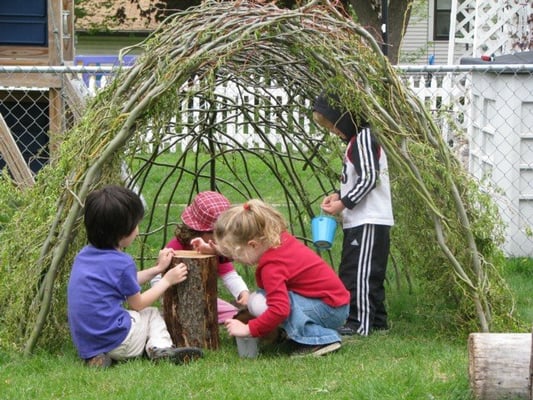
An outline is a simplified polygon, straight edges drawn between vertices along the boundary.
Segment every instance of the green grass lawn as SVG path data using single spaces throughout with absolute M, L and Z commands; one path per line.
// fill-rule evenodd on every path
M 318 358 L 290 358 L 279 346 L 263 346 L 258 359 L 239 359 L 234 340 L 226 335 L 224 328 L 220 329 L 221 345 L 219 350 L 207 350 L 204 359 L 185 366 L 177 366 L 166 363 L 154 364 L 144 359 L 120 363 L 107 370 L 89 369 L 78 359 L 74 348 L 68 346 L 59 354 L 39 353 L 28 359 L 16 354 L 0 353 L 0 399 L 11 399 L 205 399 L 370 399 L 383 400 L 414 399 L 447 399 L 452 400 L 471 399 L 469 387 L 467 337 L 446 337 L 440 332 L 428 330 L 423 317 L 409 311 L 416 309 L 417 294 L 400 293 L 388 287 L 388 301 L 392 328 L 388 333 L 347 339 L 337 353 Z M 516 295 L 519 315 L 529 321 L 533 312 L 530 294 L 533 289 L 533 262 L 529 260 L 511 261 L 506 277 Z
M 65 345 L 60 352 L 50 354 L 41 350 L 29 358 L 0 349 L 0 399 L 201 399 L 327 399 L 392 400 L 406 399 L 421 400 L 446 399 L 452 400 L 471 399 L 469 384 L 467 337 L 452 337 L 427 323 L 430 316 L 422 314 L 415 281 L 412 292 L 395 288 L 394 269 L 390 267 L 387 285 L 387 301 L 392 328 L 388 333 L 347 339 L 338 352 L 319 358 L 290 358 L 282 347 L 263 346 L 258 359 L 239 359 L 233 338 L 228 337 L 224 329 L 220 328 L 221 347 L 217 350 L 207 350 L 203 359 L 185 366 L 177 366 L 166 363 L 154 364 L 144 358 L 118 364 L 107 370 L 96 370 L 85 367 L 71 344 Z M 157 250 L 172 233 L 173 227 L 188 199 L 192 183 L 182 180 L 174 193 L 167 183 L 168 191 L 157 192 L 158 184 L 168 178 L 165 171 L 153 169 L 143 188 L 153 212 L 143 224 L 144 232 L 152 232 L 147 238 L 148 252 L 155 255 Z M 533 291 L 533 260 L 511 260 L 504 275 L 516 296 L 517 314 L 529 323 L 533 317 L 533 301 L 530 295 Z M 276 196 L 281 193 L 276 184 L 268 180 L 268 175 L 255 170 L 255 185 L 264 185 L 267 201 L 276 202 Z M 326 258 L 336 267 L 340 251 L 340 234 L 338 230 L 331 258 L 325 253 Z M 253 288 L 253 270 L 237 265 L 245 279 Z M 242 197 L 228 195 L 232 201 L 242 201 Z M 209 189 L 205 182 L 200 182 L 199 190 Z M 172 216 L 165 218 L 169 203 Z M 220 296 L 227 298 L 226 290 L 220 289 Z M 228 187 L 221 183 L 222 192 Z M 166 239 L 161 236 L 166 229 Z
M 138 399 L 142 398 L 205 399 L 391 399 L 469 399 L 467 371 L 467 356 L 464 342 L 426 335 L 418 335 L 415 327 L 403 327 L 398 323 L 389 334 L 347 340 L 337 353 L 319 358 L 292 359 L 271 349 L 264 349 L 258 359 L 239 359 L 234 342 L 223 333 L 221 350 L 207 352 L 204 359 L 186 366 L 177 366 L 166 363 L 154 364 L 147 360 L 136 360 L 116 365 L 106 371 L 86 368 L 76 357 L 74 350 L 69 348 L 61 355 L 38 354 L 30 359 L 2 355 L 0 391 L 2 399 Z

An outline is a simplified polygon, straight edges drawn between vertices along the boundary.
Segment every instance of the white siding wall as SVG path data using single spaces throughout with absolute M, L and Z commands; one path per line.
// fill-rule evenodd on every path
M 415 5 L 400 50 L 400 64 L 427 64 L 431 55 L 434 55 L 434 64 L 439 65 L 447 64 L 447 58 L 449 41 L 433 41 L 433 32 L 434 0 L 415 0 Z M 456 54 L 461 54 L 456 49 Z M 458 60 L 459 55 L 454 58 Z
M 429 55 L 433 50 L 429 48 L 428 37 L 428 22 L 426 18 L 415 15 L 410 18 L 410 20 L 400 48 L 400 64 L 427 64 Z

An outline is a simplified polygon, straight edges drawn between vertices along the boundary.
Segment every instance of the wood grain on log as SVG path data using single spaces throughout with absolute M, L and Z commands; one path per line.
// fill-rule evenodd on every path
M 471 333 L 468 340 L 469 358 L 469 371 L 470 385 L 476 399 L 483 400 L 520 399 L 530 399 L 530 373 L 532 337 L 532 333 Z
M 169 269 L 183 261 L 188 267 L 188 276 L 186 280 L 167 289 L 163 297 L 163 311 L 166 324 L 174 344 L 179 347 L 186 346 L 200 347 L 210 349 L 219 349 L 219 340 L 217 316 L 217 265 L 218 261 L 216 256 L 203 255 L 193 251 L 176 251 L 176 252 Z

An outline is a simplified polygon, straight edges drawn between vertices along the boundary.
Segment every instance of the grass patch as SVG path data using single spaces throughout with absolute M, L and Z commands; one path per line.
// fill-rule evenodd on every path
M 73 348 L 68 348 L 60 355 L 38 354 L 29 359 L 2 354 L 3 362 L 0 372 L 2 399 L 99 399 L 103 398 L 124 399 L 155 398 L 194 399 L 304 399 L 432 399 L 470 399 L 469 394 L 464 344 L 400 334 L 393 331 L 388 334 L 351 339 L 336 353 L 321 358 L 292 359 L 274 348 L 263 348 L 259 359 L 243 360 L 238 357 L 234 341 L 222 332 L 221 349 L 217 351 L 208 351 L 204 359 L 186 366 L 176 366 L 165 363 L 155 365 L 148 360 L 140 359 L 118 364 L 105 371 L 93 370 L 85 367 L 77 358 Z
M 435 322 L 436 314 L 428 315 L 423 294 L 414 280 L 409 287 L 402 274 L 390 265 L 386 288 L 389 314 L 392 327 L 388 333 L 347 339 L 338 352 L 321 358 L 291 359 L 279 346 L 262 347 L 260 356 L 255 360 L 239 359 L 234 339 L 227 336 L 224 328 L 220 329 L 221 345 L 218 351 L 207 351 L 204 359 L 186 366 L 176 366 L 166 363 L 154 364 L 144 358 L 118 364 L 105 371 L 89 369 L 79 360 L 73 345 L 67 342 L 56 355 L 41 351 L 29 358 L 0 349 L 0 398 L 8 400 L 39 399 L 179 399 L 347 399 L 371 400 L 428 399 L 471 400 L 469 387 L 467 338 L 443 334 Z M 182 178 L 177 188 L 172 188 L 173 175 L 168 172 L 174 155 L 167 154 L 145 175 L 142 190 L 149 209 L 141 229 L 145 234 L 145 255 L 156 255 L 158 250 L 172 235 L 175 224 L 193 192 L 193 179 Z M 516 298 L 517 312 L 524 321 L 531 321 L 533 314 L 533 302 L 530 295 L 533 289 L 533 260 L 515 259 L 508 262 L 504 275 Z M 249 161 L 253 175 L 258 177 L 255 182 L 261 193 L 267 193 L 266 201 L 277 204 L 283 213 L 290 211 L 279 197 L 284 191 L 255 165 L 253 160 Z M 338 264 L 342 232 L 339 228 L 332 252 L 322 254 L 335 269 Z M 253 289 L 254 285 L 254 269 L 237 264 L 236 268 Z M 245 198 L 220 183 L 219 190 L 228 196 L 232 202 L 242 202 Z M 143 243 L 140 239 L 128 252 L 137 256 Z M 207 179 L 198 181 L 198 190 L 209 190 Z M 216 170 L 221 182 L 231 177 L 225 177 L 226 170 Z M 225 289 L 220 286 L 219 297 L 230 299 Z M 310 184 L 309 189 L 320 199 L 320 190 Z M 255 196 L 241 188 L 242 193 Z
M 277 346 L 262 347 L 260 356 L 254 360 L 238 358 L 234 339 L 227 336 L 224 329 L 220 329 L 221 345 L 218 351 L 207 351 L 204 359 L 184 367 L 163 363 L 156 365 L 145 359 L 140 359 L 118 364 L 105 371 L 89 369 L 78 359 L 74 348 L 68 344 L 60 354 L 39 353 L 29 358 L 0 351 L 0 397 L 7 400 L 38 399 L 121 399 L 158 398 L 189 399 L 300 399 L 421 400 L 426 399 L 471 400 L 468 376 L 468 356 L 466 337 L 448 337 L 428 328 L 426 317 L 416 311 L 418 298 L 415 291 L 411 294 L 391 288 L 387 286 L 389 311 L 392 328 L 387 334 L 377 334 L 364 338 L 352 338 L 344 341 L 343 346 L 338 352 L 321 358 L 292 359 Z M 515 295 L 519 314 L 527 319 L 533 312 L 530 297 L 532 287 L 529 268 L 517 268 L 515 264 L 522 261 L 510 260 L 505 276 Z

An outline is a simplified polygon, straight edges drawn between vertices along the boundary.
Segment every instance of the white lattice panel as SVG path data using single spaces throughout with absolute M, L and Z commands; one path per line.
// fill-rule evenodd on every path
M 532 35 L 533 25 L 533 0 L 452 0 L 452 19 L 455 15 L 455 20 L 451 21 L 449 54 L 451 58 L 455 54 L 459 53 L 461 57 L 480 57 L 484 55 L 500 55 L 533 49 Z M 449 59 L 449 63 L 455 63 L 459 60 Z

